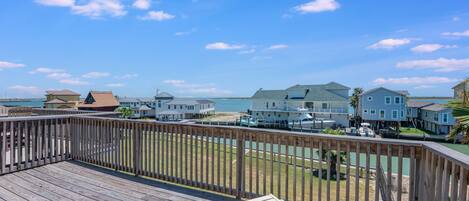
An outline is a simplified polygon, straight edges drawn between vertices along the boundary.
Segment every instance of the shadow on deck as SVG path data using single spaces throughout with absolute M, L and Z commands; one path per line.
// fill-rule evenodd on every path
M 166 183 L 135 176 L 75 161 L 65 161 L 34 168 L 0 176 L 0 200 L 127 200 L 231 200 L 235 200 L 234 198 Z

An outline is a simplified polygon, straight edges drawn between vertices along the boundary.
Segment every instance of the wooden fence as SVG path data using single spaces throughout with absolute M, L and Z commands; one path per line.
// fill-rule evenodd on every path
M 271 193 L 284 200 L 454 200 L 467 200 L 469 157 L 435 143 L 314 134 L 246 128 L 168 123 L 162 123 L 75 115 L 26 118 L 0 118 L 1 174 L 7 173 L 63 160 L 73 159 L 138 175 L 167 181 L 217 192 L 242 198 L 252 198 Z M 376 176 L 376 169 L 382 169 L 382 176 Z M 378 189 L 388 189 L 382 193 Z

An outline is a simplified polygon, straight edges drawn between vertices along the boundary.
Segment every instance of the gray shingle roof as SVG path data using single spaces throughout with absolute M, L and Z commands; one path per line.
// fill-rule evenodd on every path
M 362 96 L 373 92 L 381 89 L 396 93 L 401 95 L 405 95 L 405 96 L 409 95 L 408 91 L 404 90 L 393 90 L 382 87 L 379 87 L 375 88 L 368 90 L 361 94 Z
M 413 100 L 409 100 L 408 102 L 407 100 L 407 107 L 412 108 L 420 108 L 428 106 L 433 104 L 435 103 L 427 102 L 422 102 Z
M 446 105 L 440 104 L 434 104 L 420 108 L 423 110 L 435 111 L 439 112 L 437 111 L 442 111 L 448 109 L 449 109 Z
M 317 88 L 310 88 L 304 99 L 304 100 L 309 101 L 345 101 L 348 99 L 344 97 L 343 97 L 324 89 L 316 87 Z
M 202 99 L 199 100 L 195 99 L 174 99 L 170 101 L 166 104 L 170 104 L 185 105 L 190 105 L 205 104 L 214 103 L 213 101 Z
M 287 92 L 284 90 L 261 90 L 263 89 L 259 90 L 250 98 L 255 99 L 286 99 L 287 96 Z
M 155 97 L 160 98 L 166 98 L 175 97 L 169 93 L 165 92 L 160 92 L 162 93 L 158 93 Z

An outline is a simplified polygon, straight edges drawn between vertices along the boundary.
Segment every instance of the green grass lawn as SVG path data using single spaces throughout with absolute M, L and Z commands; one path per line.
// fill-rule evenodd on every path
M 418 135 L 423 136 L 425 134 L 431 134 L 433 133 L 427 132 L 427 131 L 416 128 L 404 127 L 400 127 L 400 134 L 413 135 Z
M 161 134 L 158 140 L 154 135 L 145 135 L 142 144 L 142 168 L 150 172 L 156 169 L 161 174 L 169 175 L 178 178 L 186 178 L 194 180 L 203 184 L 211 184 L 236 188 L 236 147 L 230 147 L 229 141 L 225 144 L 221 138 L 218 144 L 218 138 L 191 138 L 186 139 L 185 136 L 177 135 L 170 137 Z M 305 157 L 305 161 L 301 158 L 287 157 L 283 154 L 278 155 L 277 149 L 274 149 L 274 154 L 264 153 L 261 149 L 257 153 L 255 146 L 251 151 L 248 149 L 244 150 L 244 170 L 245 192 L 272 194 L 284 199 L 288 196 L 288 200 L 300 200 L 303 194 L 306 201 L 312 197 L 317 200 L 319 190 L 322 192 L 322 198 L 326 198 L 328 185 L 330 188 L 329 195 L 333 201 L 336 197 L 336 180 L 328 182 L 325 178 L 321 179 L 312 175 L 313 170 L 319 169 L 319 162 L 308 160 L 309 152 Z M 350 199 L 353 200 L 358 195 L 362 201 L 365 196 L 365 189 L 368 188 L 370 197 L 374 196 L 374 181 L 370 180 L 369 186 L 365 185 L 364 178 L 360 178 L 360 182 L 356 185 L 354 176 L 350 176 Z M 133 149 L 131 138 L 121 141 L 121 161 L 129 161 L 128 165 L 132 167 L 133 155 L 128 151 L 123 150 Z M 346 181 L 342 179 L 339 183 L 340 191 L 339 200 L 345 200 Z M 355 186 L 361 190 L 359 195 L 354 194 Z M 351 175 L 355 175 L 355 170 L 352 166 L 350 171 Z M 323 172 L 327 170 L 327 165 L 323 162 Z M 345 173 L 345 168 L 341 167 L 341 172 Z M 304 195 L 301 189 L 304 185 Z M 270 151 L 270 144 L 266 148 Z M 285 151 L 283 146 L 281 153 Z M 292 194 L 296 191 L 296 197 Z M 311 183 L 313 188 L 311 192 Z M 321 184 L 321 190 L 318 189 Z
M 465 144 L 459 144 L 443 143 L 439 143 L 449 148 L 465 154 L 468 155 L 469 155 L 469 145 Z

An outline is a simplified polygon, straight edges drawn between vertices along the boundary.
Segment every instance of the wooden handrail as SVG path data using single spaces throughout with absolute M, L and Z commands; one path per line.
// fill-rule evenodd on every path
M 116 113 L 85 114 L 26 117 L 4 118 L 0 119 L 0 175 L 63 160 L 74 159 L 117 170 L 227 194 L 240 198 L 251 198 L 271 194 L 285 200 L 335 199 L 366 200 L 373 198 L 388 200 L 465 200 L 467 196 L 467 189 L 469 174 L 469 157 L 436 143 L 390 139 L 380 139 L 320 134 L 309 134 L 277 130 L 268 130 L 252 128 L 142 121 L 102 117 Z M 10 163 L 6 158 L 15 158 Z M 379 188 L 384 190 L 381 195 Z

